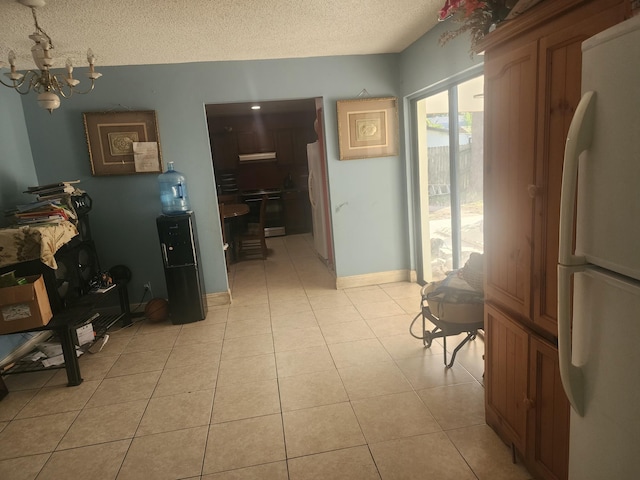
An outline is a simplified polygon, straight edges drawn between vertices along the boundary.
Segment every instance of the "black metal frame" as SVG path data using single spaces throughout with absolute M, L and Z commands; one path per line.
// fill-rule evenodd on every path
M 64 359 L 64 366 L 42 367 L 38 362 L 37 366 L 18 363 L 13 367 L 2 374 L 4 375 L 65 368 L 67 374 L 68 386 L 77 386 L 83 382 L 75 346 L 74 330 L 85 324 L 92 323 L 96 332 L 96 341 L 104 336 L 108 329 L 120 319 L 122 327 L 131 324 L 131 317 L 127 287 L 126 283 L 119 283 L 117 287 L 105 293 L 90 293 L 79 298 L 77 303 L 59 313 L 54 315 L 47 325 L 33 329 L 25 330 L 21 332 L 50 330 L 56 334 L 61 345 Z M 119 297 L 120 313 L 103 313 L 108 309 L 99 307 L 108 307 L 108 300 L 113 293 L 117 292 Z
M 478 330 L 484 329 L 484 321 L 468 323 L 447 322 L 441 320 L 432 314 L 428 305 L 425 305 L 423 300 L 422 311 L 422 321 L 423 343 L 426 348 L 430 347 L 434 338 L 443 338 L 444 348 L 444 363 L 447 368 L 451 368 L 455 362 L 455 358 L 459 350 L 470 340 L 474 340 L 479 333 Z M 447 363 L 447 348 L 446 337 L 450 335 L 456 335 L 466 332 L 467 336 L 461 341 L 453 351 L 450 363 Z M 427 319 L 436 326 L 430 331 L 426 329 L 426 321 Z

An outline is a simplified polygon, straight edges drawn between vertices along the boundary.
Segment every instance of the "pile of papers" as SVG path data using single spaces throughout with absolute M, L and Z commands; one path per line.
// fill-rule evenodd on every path
M 82 192 L 73 185 L 80 181 L 70 181 L 66 182 L 59 182 L 45 185 L 29 187 L 24 193 L 36 195 L 37 200 L 27 204 L 18 205 L 13 209 L 4 212 L 6 216 L 13 216 L 15 224 L 22 225 L 31 225 L 54 224 L 69 220 L 75 223 L 77 216 L 70 200 L 70 195 L 75 193 Z
M 17 205 L 13 213 L 16 223 L 20 225 L 28 225 L 52 223 L 58 223 L 69 220 L 76 220 L 76 215 L 72 208 L 60 200 L 44 200 L 28 204 Z
M 73 193 L 77 189 L 73 185 L 79 183 L 79 179 L 74 181 L 59 182 L 45 185 L 28 187 L 28 188 L 24 193 L 36 194 L 38 201 L 63 198 L 63 197 Z

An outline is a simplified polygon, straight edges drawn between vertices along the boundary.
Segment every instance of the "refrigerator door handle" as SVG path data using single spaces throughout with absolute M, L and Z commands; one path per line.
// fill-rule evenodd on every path
M 314 197 L 315 197 L 315 193 L 313 190 L 313 171 L 310 171 L 308 177 L 308 192 L 309 198 L 312 208 L 316 208 L 317 204 Z
M 584 94 L 577 107 L 569 129 L 565 147 L 561 192 L 560 210 L 559 251 L 559 264 L 564 265 L 579 265 L 585 263 L 584 257 L 574 255 L 573 248 L 574 217 L 576 204 L 576 195 L 579 159 L 580 154 L 590 147 L 594 128 L 595 92 L 589 91 Z
M 570 403 L 578 415 L 584 416 L 584 381 L 582 369 L 572 363 L 572 331 L 571 326 L 572 322 L 571 305 L 571 277 L 574 273 L 585 270 L 587 266 L 568 266 L 558 265 L 558 346 L 560 375 L 565 392 Z

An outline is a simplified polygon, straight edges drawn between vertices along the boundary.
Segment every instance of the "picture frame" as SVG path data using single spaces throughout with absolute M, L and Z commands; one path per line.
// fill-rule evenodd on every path
M 397 156 L 399 152 L 398 141 L 398 122 L 397 97 L 381 97 L 379 98 L 363 98 L 337 101 L 337 117 L 339 144 L 339 160 L 349 160 L 393 156 Z
M 163 169 L 157 121 L 156 110 L 147 111 L 120 111 L 98 112 L 83 112 L 83 118 L 92 172 L 93 176 L 118 175 L 126 175 L 140 173 L 162 173 Z M 148 148 L 139 150 L 145 152 L 143 158 L 137 153 L 139 146 L 154 147 L 153 143 L 157 144 L 157 148 Z M 136 145 L 136 153 L 133 152 Z

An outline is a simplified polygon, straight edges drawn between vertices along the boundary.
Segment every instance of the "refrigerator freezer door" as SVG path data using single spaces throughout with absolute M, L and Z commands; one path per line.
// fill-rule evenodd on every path
M 640 283 L 610 274 L 596 267 L 574 275 L 573 341 L 572 362 L 582 370 L 584 395 L 584 417 L 571 412 L 569 480 L 621 479 L 636 478 L 640 469 L 640 456 L 637 449 L 640 444 L 640 385 L 638 374 L 640 367 Z
M 318 141 L 307 145 L 307 152 L 309 173 L 308 182 L 308 190 L 312 213 L 314 248 L 321 257 L 326 260 L 328 257 L 328 250 L 326 236 L 325 217 L 325 213 L 322 194 L 322 183 L 320 171 L 321 153 L 320 147 Z
M 599 34 L 583 43 L 583 71 L 582 86 L 583 92 L 595 91 L 593 137 L 590 145 L 580 160 L 578 171 L 578 188 L 576 222 L 576 255 L 585 257 L 587 262 L 640 280 L 640 255 L 637 250 L 640 236 L 640 99 L 640 15 Z

